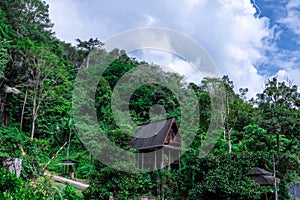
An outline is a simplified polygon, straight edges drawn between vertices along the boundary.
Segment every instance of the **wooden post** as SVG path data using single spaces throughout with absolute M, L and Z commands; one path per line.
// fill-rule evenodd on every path
M 144 169 L 144 155 L 142 151 L 142 169 Z
M 162 189 L 162 193 L 161 200 L 164 200 L 165 199 L 164 186 L 164 174 L 162 174 L 162 187 L 161 185 Z
M 137 166 L 139 170 L 140 168 L 140 154 L 138 152 L 137 157 Z
M 180 158 L 181 154 L 180 153 L 180 149 L 179 152 L 178 160 L 179 164 L 179 170 L 181 165 L 180 162 Z
M 171 163 L 171 159 L 170 161 L 171 157 L 170 154 L 170 149 L 168 149 L 168 170 L 172 169 L 171 168 L 170 165 Z
M 75 176 L 74 172 L 71 172 L 71 179 L 74 180 L 75 178 Z
M 161 169 L 165 168 L 164 167 L 164 151 L 162 147 L 162 156 Z
M 157 163 L 156 150 L 155 151 L 155 158 L 154 165 L 154 169 L 157 169 Z

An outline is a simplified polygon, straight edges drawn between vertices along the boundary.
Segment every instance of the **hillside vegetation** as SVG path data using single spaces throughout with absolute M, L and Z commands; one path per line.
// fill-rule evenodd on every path
M 254 166 L 273 172 L 273 164 L 272 155 L 275 155 L 276 176 L 281 180 L 279 184 L 279 200 L 289 199 L 286 186 L 300 181 L 300 119 L 300 95 L 297 88 L 291 81 L 279 82 L 276 77 L 267 80 L 263 91 L 250 100 L 246 98 L 247 88 L 235 90 L 233 82 L 226 76 L 220 79 L 204 78 L 200 84 L 185 82 L 185 77 L 177 74 L 163 71 L 159 66 L 138 61 L 128 56 L 123 50 L 115 49 L 110 52 L 105 51 L 102 42 L 97 39 L 85 41 L 78 39 L 75 46 L 58 39 L 52 29 L 53 25 L 50 20 L 46 3 L 40 0 L 0 1 L 0 135 L 0 156 L 23 159 L 23 167 L 20 178 L 0 168 L 0 199 L 107 199 L 111 196 L 116 199 L 137 199 L 141 196 L 145 195 L 168 199 L 201 199 L 210 200 L 221 199 L 225 200 L 242 199 L 265 199 L 265 193 L 269 199 L 274 199 L 274 186 L 260 186 L 246 175 Z M 152 172 L 134 173 L 125 173 L 105 165 L 98 161 L 86 148 L 76 129 L 72 111 L 73 95 L 77 73 L 84 65 L 85 59 L 93 49 L 98 49 L 101 59 L 113 59 L 103 74 L 98 80 L 95 99 L 95 109 L 99 125 L 107 137 L 117 146 L 127 151 L 136 152 L 130 147 L 131 136 L 118 125 L 114 118 L 111 106 L 112 93 L 119 80 L 125 73 L 142 65 L 153 70 L 153 72 L 177 84 L 167 86 L 159 84 L 142 85 L 131 95 L 129 103 L 131 118 L 138 126 L 160 118 L 160 115 L 151 115 L 152 105 L 160 105 L 164 107 L 167 118 L 175 117 L 180 127 L 183 114 L 179 99 L 167 88 L 178 88 L 185 94 L 194 93 L 199 104 L 199 116 L 194 116 L 194 112 L 184 114 L 193 117 L 197 120 L 197 130 L 192 133 L 195 137 L 190 146 L 183 146 L 184 153 L 181 158 L 179 169 L 166 170 L 156 170 Z M 78 179 L 87 179 L 91 185 L 80 196 L 71 185 L 59 190 L 49 178 L 43 176 L 43 167 L 65 142 L 69 142 L 46 169 L 53 173 L 63 175 L 63 169 L 58 163 L 67 158 L 78 161 L 75 174 Z M 211 120 L 211 98 L 208 88 L 212 86 L 223 88 L 223 117 L 224 127 L 218 130 L 219 138 L 211 152 L 206 157 L 199 157 L 199 150 L 207 133 Z M 110 150 L 92 141 L 88 144 L 97 150 L 104 151 Z M 122 86 L 124 92 L 134 86 L 129 83 Z M 94 130 L 86 130 L 88 137 L 93 138 Z M 146 80 L 152 74 L 146 74 L 142 77 Z M 132 128 L 130 124 L 123 124 L 123 127 Z M 114 155 L 106 155 L 114 159 L 119 159 Z M 75 102 L 81 106 L 87 102 Z M 185 130 L 184 134 L 192 134 Z

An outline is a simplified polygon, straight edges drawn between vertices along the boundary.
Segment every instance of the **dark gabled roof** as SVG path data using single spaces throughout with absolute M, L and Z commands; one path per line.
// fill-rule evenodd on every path
M 61 165 L 75 165 L 79 163 L 79 162 L 74 160 L 68 159 L 70 160 L 64 159 L 66 160 L 61 160 L 63 161 L 58 164 Z
M 271 176 L 274 174 L 270 172 L 260 168 L 256 167 L 254 167 L 251 171 L 247 173 L 248 176 L 263 175 Z
M 62 163 L 80 163 L 78 161 L 70 159 L 66 159 L 62 160 Z
M 256 167 L 254 167 L 251 171 L 247 173 L 247 177 L 248 176 L 252 179 L 257 183 L 264 186 L 270 186 L 274 185 L 275 179 L 275 178 L 272 173 L 263 169 Z M 276 183 L 279 183 L 280 179 L 276 178 Z
M 145 149 L 159 147 L 164 145 L 164 141 L 173 124 L 176 121 L 175 118 L 169 118 L 171 119 L 155 121 L 147 124 L 142 125 L 137 131 L 134 137 L 131 142 L 133 148 L 141 150 L 141 149 Z
M 251 177 L 251 179 L 252 179 L 257 183 L 260 185 L 269 186 L 273 186 L 275 181 L 275 180 L 274 176 L 260 175 L 256 176 Z M 279 180 L 277 177 L 276 179 L 276 184 L 280 183 L 279 182 Z

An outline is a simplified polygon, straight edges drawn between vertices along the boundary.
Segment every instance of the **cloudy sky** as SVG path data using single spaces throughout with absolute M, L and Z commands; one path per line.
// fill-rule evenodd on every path
M 158 27 L 171 29 L 179 32 L 191 38 L 201 45 L 211 57 L 222 74 L 227 75 L 233 80 L 236 88 L 245 87 L 250 89 L 249 96 L 253 96 L 262 90 L 266 79 L 275 75 L 282 80 L 289 78 L 300 87 L 300 0 L 294 0 L 178 0 L 145 0 L 141 1 L 135 0 L 122 1 L 116 0 L 105 1 L 101 0 L 45 0 L 50 6 L 50 17 L 55 25 L 54 30 L 58 38 L 75 44 L 75 39 L 87 40 L 92 37 L 104 41 L 115 35 L 128 30 L 145 27 Z M 194 81 L 188 69 L 188 64 L 178 58 L 163 53 L 159 56 L 150 51 L 147 56 L 145 52 L 138 54 L 151 63 L 161 60 L 163 64 L 173 68 L 179 68 L 174 70 L 187 75 Z

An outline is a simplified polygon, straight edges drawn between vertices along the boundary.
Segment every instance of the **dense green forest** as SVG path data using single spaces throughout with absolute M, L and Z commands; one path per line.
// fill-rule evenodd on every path
M 261 186 L 245 175 L 255 166 L 273 172 L 273 164 L 272 155 L 275 155 L 276 176 L 280 178 L 278 193 L 280 200 L 289 199 L 287 186 L 300 181 L 300 119 L 300 94 L 297 87 L 291 81 L 279 82 L 276 77 L 267 80 L 263 91 L 250 100 L 246 98 L 248 88 L 234 89 L 234 85 L 227 75 L 220 79 L 204 78 L 200 84 L 186 83 L 185 78 L 177 74 L 163 71 L 159 66 L 138 61 L 128 56 L 123 50 L 115 49 L 110 52 L 106 52 L 101 41 L 94 39 L 83 41 L 77 38 L 77 46 L 56 39 L 48 13 L 49 6 L 41 0 L 6 0 L 0 2 L 0 124 L 0 157 L 22 158 L 23 164 L 20 179 L 4 169 L 0 169 L 0 199 L 109 199 L 110 195 L 113 199 L 136 199 L 144 195 L 167 199 L 228 199 L 265 199 L 265 195 L 274 200 L 274 186 Z M 77 73 L 86 64 L 85 59 L 93 49 L 98 49 L 102 58 L 112 60 L 102 76 L 98 78 L 95 101 L 95 107 L 99 125 L 107 136 L 114 144 L 127 151 L 134 152 L 130 145 L 131 136 L 119 126 L 114 119 L 110 101 L 114 88 L 121 77 L 127 72 L 141 65 L 152 69 L 167 80 L 176 80 L 177 86 L 186 93 L 193 92 L 199 104 L 199 113 L 195 137 L 190 146 L 184 147 L 184 152 L 180 160 L 180 168 L 170 170 L 156 170 L 152 172 L 134 173 L 122 172 L 100 162 L 84 146 L 89 142 L 99 150 L 99 144 L 80 138 L 76 129 L 72 111 L 73 95 Z M 148 123 L 152 120 L 159 119 L 160 115 L 152 116 L 150 110 L 153 105 L 162 105 L 166 111 L 166 117 L 175 117 L 180 127 L 182 111 L 178 98 L 166 87 L 159 84 L 143 85 L 135 90 L 130 99 L 129 106 L 132 120 L 138 125 Z M 211 97 L 208 89 L 211 84 L 224 88 L 224 128 L 220 128 L 218 141 L 210 153 L 204 157 L 198 157 L 203 138 L 207 133 L 211 117 Z M 43 175 L 43 167 L 65 142 L 69 143 L 47 167 L 47 171 L 59 175 L 63 175 L 63 169 L 58 163 L 65 158 L 78 161 L 75 173 L 78 179 L 88 181 L 90 185 L 85 191 L 80 192 L 72 186 L 59 187 L 48 177 Z M 132 86 L 128 84 L 123 86 L 125 91 Z M 101 147 L 103 151 L 110 147 Z M 144 79 L 151 75 L 145 74 Z M 95 135 L 88 135 L 91 139 Z M 192 112 L 188 115 L 193 116 Z

